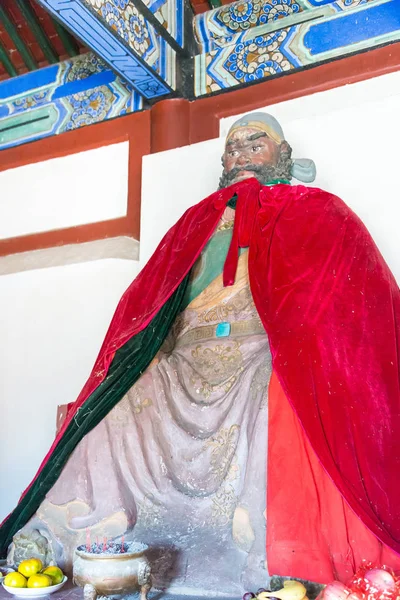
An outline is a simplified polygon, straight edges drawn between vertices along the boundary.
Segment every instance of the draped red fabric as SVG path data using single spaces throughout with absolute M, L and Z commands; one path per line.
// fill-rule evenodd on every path
M 267 498 L 266 516 L 267 520 L 267 566 L 270 573 L 322 583 L 339 580 L 346 584 L 364 560 L 380 565 L 387 565 L 400 575 L 400 556 L 387 546 L 381 543 L 349 506 L 322 466 L 311 446 L 298 419 L 284 393 L 274 372 L 269 386 L 268 401 L 269 429 L 268 433 Z
M 249 243 L 249 278 L 254 301 L 270 340 L 274 370 L 310 444 L 324 469 L 349 505 L 375 536 L 400 554 L 400 405 L 398 352 L 400 312 L 400 296 L 397 284 L 367 231 L 360 221 L 340 199 L 319 189 L 285 185 L 263 187 L 253 178 L 217 192 L 189 210 L 166 235 L 147 264 L 122 297 L 90 377 L 70 412 L 42 466 L 46 463 L 77 410 L 105 377 L 116 350 L 132 337 L 143 330 L 184 278 L 214 230 L 229 199 L 237 193 L 236 229 L 225 267 L 224 281 L 230 283 L 236 271 L 237 247 Z
M 238 262 L 239 248 L 249 247 L 253 229 L 255 225 L 258 211 L 260 207 L 259 200 L 259 194 L 260 186 L 255 179 L 249 179 L 240 189 L 240 193 L 237 198 L 235 219 L 231 243 L 227 255 L 225 262 L 223 276 L 223 282 L 224 286 L 229 286 L 234 284 Z
M 400 554 L 400 393 L 399 379 L 400 297 L 398 285 L 365 227 L 354 213 L 338 198 L 321 190 L 304 187 L 276 186 L 260 188 L 260 204 L 249 250 L 249 275 L 252 294 L 258 311 L 269 337 L 275 372 L 320 462 L 347 502 L 378 539 Z

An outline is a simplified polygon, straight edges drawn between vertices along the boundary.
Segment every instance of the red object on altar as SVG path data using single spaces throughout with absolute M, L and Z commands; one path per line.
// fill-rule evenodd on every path
M 345 585 L 337 581 L 328 584 L 324 590 L 319 595 L 317 600 L 397 600 L 400 596 L 400 579 L 391 568 L 385 565 L 381 566 L 376 563 L 364 560 L 361 565 L 350 579 Z

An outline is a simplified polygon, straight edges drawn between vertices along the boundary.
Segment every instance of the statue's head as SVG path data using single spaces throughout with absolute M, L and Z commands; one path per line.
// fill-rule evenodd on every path
M 254 176 L 264 185 L 276 180 L 285 180 L 290 181 L 293 177 L 305 182 L 312 182 L 315 178 L 315 163 L 308 159 L 291 160 L 292 150 L 285 138 L 283 131 L 277 120 L 267 113 L 256 112 L 248 114 L 236 121 L 230 129 L 226 138 L 225 149 L 222 159 L 223 173 L 220 182 L 220 189 Z

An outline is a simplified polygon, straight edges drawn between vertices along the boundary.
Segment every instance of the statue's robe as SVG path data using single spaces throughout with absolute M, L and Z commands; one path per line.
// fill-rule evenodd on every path
M 36 477 L 1 530 L 3 549 L 13 533 L 29 519 L 56 481 L 72 450 L 127 392 L 151 362 L 181 308 L 185 293 L 185 278 L 216 227 L 228 201 L 236 193 L 237 203 L 235 225 L 222 279 L 225 285 L 234 284 L 239 246 L 249 246 L 249 280 L 254 303 L 269 340 L 274 372 L 269 383 L 268 402 L 267 498 L 266 503 L 267 532 L 266 557 L 269 572 L 325 582 L 334 577 L 346 578 L 364 558 L 386 562 L 396 567 L 400 543 L 399 465 L 400 461 L 399 342 L 400 298 L 397 284 L 365 228 L 356 217 L 338 198 L 316 189 L 281 185 L 265 188 L 252 179 L 216 193 L 188 211 L 167 234 L 151 259 L 121 300 L 91 376 L 66 421 Z
M 171 587 L 177 592 L 214 594 L 218 589 L 234 597 L 241 596 L 246 588 L 257 588 L 269 578 L 265 563 L 266 523 L 266 470 L 268 415 L 268 388 L 272 370 L 268 339 L 256 311 L 248 285 L 247 251 L 241 258 L 234 286 L 223 287 L 221 274 L 196 295 L 202 280 L 211 278 L 218 263 L 222 272 L 223 256 L 216 256 L 216 252 L 226 253 L 230 230 L 216 232 L 202 256 L 187 290 L 189 298 L 196 296 L 176 319 L 164 344 L 151 364 L 124 397 L 96 427 L 78 444 L 57 481 L 26 528 L 41 529 L 52 540 L 63 546 L 57 561 L 69 567 L 76 545 L 86 542 L 86 528 L 92 540 L 124 536 L 125 540 L 142 541 L 149 545 L 155 585 L 160 588 Z M 222 322 L 232 328 L 229 335 L 216 337 L 216 329 Z

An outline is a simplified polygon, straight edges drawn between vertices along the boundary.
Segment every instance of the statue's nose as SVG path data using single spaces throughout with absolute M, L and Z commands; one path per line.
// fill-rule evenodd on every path
M 241 154 L 237 159 L 237 164 L 242 165 L 244 165 L 249 164 L 250 160 L 248 156 L 245 154 Z

